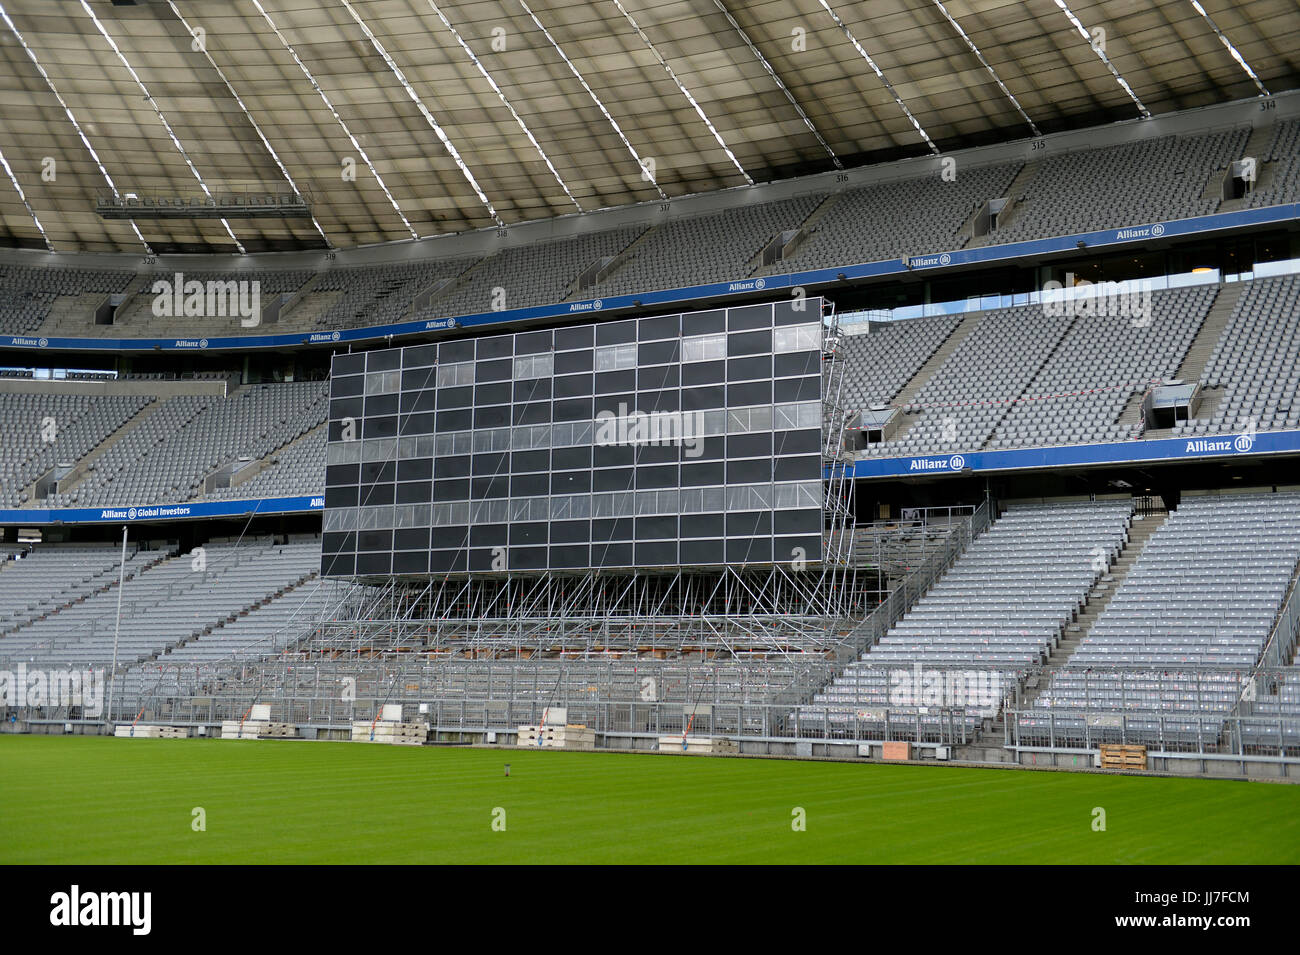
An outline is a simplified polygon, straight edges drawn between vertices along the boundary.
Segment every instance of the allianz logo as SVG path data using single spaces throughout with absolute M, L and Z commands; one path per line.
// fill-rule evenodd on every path
M 1197 439 L 1186 441 L 1185 453 L 1197 453 L 1230 452 L 1243 453 L 1251 451 L 1255 442 L 1255 435 L 1247 433 L 1235 436 L 1234 438 L 1212 439 Z
M 1126 240 L 1162 236 L 1165 232 L 1165 226 L 1161 223 L 1157 223 L 1150 226 L 1137 228 L 1127 228 L 1118 230 L 1116 234 L 1116 240 Z
M 325 506 L 323 497 L 313 497 L 310 501 L 309 507 L 314 508 L 322 508 Z
M 934 458 L 914 458 L 910 460 L 909 471 L 961 471 L 967 466 L 963 455 L 958 454 L 947 458 L 938 459 Z

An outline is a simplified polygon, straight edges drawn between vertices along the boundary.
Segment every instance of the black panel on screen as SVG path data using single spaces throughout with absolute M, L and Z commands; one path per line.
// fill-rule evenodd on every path
M 369 417 L 361 419 L 362 427 L 362 436 L 366 438 L 396 437 L 398 420 L 395 414 L 381 417 Z
M 470 527 L 469 538 L 470 543 L 474 548 L 499 545 L 507 543 L 509 531 L 509 524 L 483 524 Z
M 775 355 L 773 359 L 773 374 L 778 377 L 800 376 L 820 373 L 821 360 L 820 353 L 816 351 L 788 353 Z
M 560 546 L 552 545 L 549 549 L 549 560 L 551 568 L 557 569 L 564 568 L 583 568 L 591 566 L 591 547 L 585 543 Z
M 557 377 L 554 381 L 553 396 L 557 399 L 573 398 L 594 395 L 594 375 L 584 373 Z
M 363 373 L 366 367 L 366 356 L 363 352 L 355 354 L 337 354 L 333 356 L 332 369 L 332 374 L 337 377 L 351 375 L 357 375 Z
M 323 553 L 322 558 L 322 574 L 326 576 L 337 576 L 344 577 L 353 576 L 356 572 L 355 555 L 350 553 L 338 554 Z
M 404 367 L 411 367 L 433 365 L 438 361 L 438 348 L 437 344 L 422 345 L 408 346 L 405 350 L 403 361 Z
M 513 376 L 513 362 L 510 358 L 485 361 L 480 359 L 475 362 L 475 383 L 502 381 L 510 381 Z
M 777 511 L 774 517 L 774 531 L 777 535 L 820 531 L 824 521 L 824 513 L 818 509 L 791 510 Z
M 725 544 L 723 540 L 684 540 L 680 541 L 679 550 L 680 561 L 684 565 L 710 565 L 724 563 L 726 559 Z
M 514 354 L 519 355 L 527 355 L 548 352 L 552 350 L 553 333 L 550 329 L 533 332 L 521 333 L 515 337 Z
M 472 388 L 453 389 L 458 392 L 471 392 L 473 404 L 481 406 L 485 405 L 506 404 L 511 403 L 514 392 L 511 381 L 478 384 Z
M 363 485 L 381 482 L 393 482 L 396 478 L 396 462 L 388 461 L 384 462 L 369 462 L 361 465 L 360 474 L 360 481 Z
M 595 345 L 601 345 L 627 343 L 636 342 L 636 321 L 599 323 L 595 328 Z
M 437 458 L 434 462 L 437 479 L 470 476 L 472 459 L 470 455 L 461 455 L 459 456 L 450 456 Z
M 552 465 L 555 470 L 578 469 L 589 469 L 592 465 L 592 448 L 588 446 L 574 447 L 557 448 L 552 451 Z
M 401 349 L 385 349 L 367 352 L 366 368 L 367 372 L 390 370 L 395 370 L 399 368 L 401 363 Z
M 439 344 L 437 361 L 441 364 L 447 364 L 473 360 L 475 356 L 475 341 L 471 339 L 463 339 L 449 342 L 444 342 Z
M 547 543 L 549 538 L 548 523 L 520 523 L 511 525 L 510 530 L 509 542 L 511 546 L 526 544 L 530 545 Z
M 358 485 L 353 485 L 326 487 L 325 498 L 326 509 L 352 507 L 357 506 L 360 491 Z
M 432 490 L 432 481 L 419 481 L 415 482 L 398 483 L 395 500 L 397 504 L 427 503 L 431 500 Z
M 436 391 L 437 406 L 438 410 L 449 409 L 470 409 L 475 403 L 476 390 L 472 385 L 462 387 L 451 387 L 441 388 Z M 504 388 L 505 393 L 503 400 L 509 401 L 509 384 L 497 386 L 487 386 Z M 485 401 L 479 403 L 495 403 Z
M 470 430 L 474 425 L 474 410 L 467 408 L 462 410 L 450 411 L 439 411 L 436 416 L 435 423 L 436 431 L 440 433 L 447 433 L 457 431 Z M 496 409 L 487 409 L 493 411 L 503 416 L 508 413 L 508 409 Z
M 371 485 L 361 484 L 358 505 L 365 507 L 377 507 L 393 504 L 395 499 L 395 486 L 391 484 L 381 484 Z
M 629 543 L 611 543 L 607 544 L 593 543 L 591 550 L 593 566 L 606 567 L 628 567 L 633 565 L 633 545 Z
M 588 349 L 582 351 L 557 353 L 554 360 L 554 371 L 556 375 L 564 375 L 574 373 L 591 372 L 594 367 L 594 354 L 592 350 Z
M 506 335 L 492 336 L 478 339 L 476 349 L 476 357 L 480 365 L 484 364 L 486 359 L 496 359 L 513 354 L 513 343 L 512 336 Z
M 678 545 L 676 541 L 648 541 L 640 540 L 635 543 L 634 552 L 634 561 L 639 566 L 673 566 L 678 564 Z
M 591 540 L 591 527 L 589 521 L 582 520 L 580 521 L 558 521 L 551 524 L 550 537 L 552 543 L 582 543 Z
M 510 457 L 510 470 L 516 472 L 549 471 L 551 463 L 551 451 L 543 449 L 544 450 L 514 452 Z
M 696 514 L 683 514 L 680 518 L 680 533 L 683 538 L 693 538 L 722 537 L 725 533 L 725 515 L 720 513 L 700 513 Z
M 518 547 L 510 546 L 508 553 L 508 569 L 513 570 L 543 570 L 547 568 L 547 547 Z
M 681 377 L 683 388 L 697 385 L 721 382 L 725 380 L 726 368 L 725 362 L 719 360 L 686 363 L 682 366 Z
M 420 551 L 398 551 L 393 554 L 392 573 L 397 574 L 428 574 L 430 553 L 426 550 Z
M 556 352 L 587 347 L 592 347 L 594 340 L 594 325 L 581 325 L 572 327 L 556 329 L 554 333 L 554 346 Z
M 683 316 L 682 327 L 682 336 L 690 336 L 719 333 L 726 330 L 726 311 L 721 309 L 687 314 Z
M 815 429 L 798 431 L 786 431 L 776 432 L 773 438 L 774 454 L 781 455 L 819 452 L 821 444 L 821 432 Z
M 681 325 L 681 316 L 677 315 L 664 316 L 644 319 L 639 322 L 639 340 L 643 342 L 661 339 L 675 339 L 679 337 Z
M 391 551 L 380 553 L 361 553 L 357 554 L 356 573 L 360 575 L 389 575 L 392 571 L 392 553 Z
M 416 528 L 398 529 L 394 531 L 394 548 L 398 550 L 428 550 L 430 542 L 430 528 Z

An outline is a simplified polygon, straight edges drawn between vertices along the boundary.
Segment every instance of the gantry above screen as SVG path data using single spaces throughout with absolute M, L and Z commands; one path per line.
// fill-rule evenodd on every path
M 822 301 L 810 299 L 463 339 L 334 357 L 332 370 L 322 572 L 332 576 L 510 573 L 816 562 L 822 557 Z

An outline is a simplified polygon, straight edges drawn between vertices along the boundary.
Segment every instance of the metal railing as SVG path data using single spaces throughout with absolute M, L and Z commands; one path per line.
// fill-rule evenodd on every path
M 878 642 L 956 561 L 974 539 L 988 527 L 990 522 L 990 502 L 986 500 L 978 506 L 968 518 L 957 523 L 953 533 L 946 538 L 942 546 L 930 553 L 850 634 L 841 659 L 856 657 Z

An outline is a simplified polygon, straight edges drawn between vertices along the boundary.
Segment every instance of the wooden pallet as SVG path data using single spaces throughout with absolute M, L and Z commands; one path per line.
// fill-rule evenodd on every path
M 1125 744 L 1100 744 L 1100 763 L 1102 769 L 1135 770 L 1145 770 L 1147 766 L 1147 749 L 1145 745 Z

